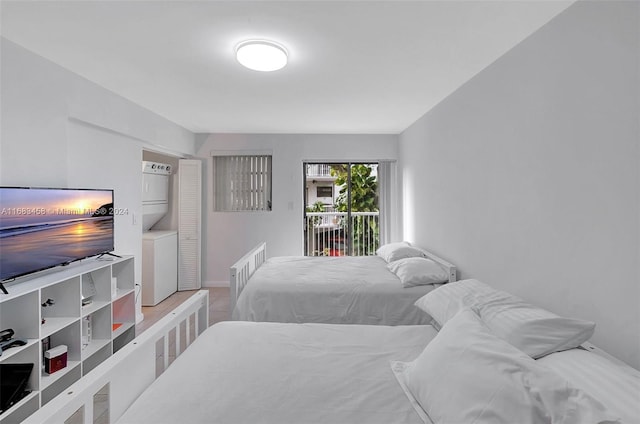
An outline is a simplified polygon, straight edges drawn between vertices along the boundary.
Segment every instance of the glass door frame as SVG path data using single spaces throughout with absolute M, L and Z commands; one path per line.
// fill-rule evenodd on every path
M 304 256 L 309 252 L 309 242 L 307 214 L 308 203 L 307 174 L 307 167 L 310 165 L 340 165 L 346 167 L 347 179 L 346 183 L 347 187 L 347 195 L 346 228 L 344 229 L 343 240 L 345 244 L 345 254 L 348 256 L 353 256 L 353 246 L 351 234 L 352 230 L 352 167 L 355 165 L 370 165 L 379 166 L 379 161 L 333 161 L 311 160 L 306 160 L 302 162 L 303 185 L 303 242 Z M 378 198 L 378 210 L 380 209 L 379 200 Z M 335 190 L 333 199 L 335 203 Z M 334 189 L 336 188 L 334 183 Z

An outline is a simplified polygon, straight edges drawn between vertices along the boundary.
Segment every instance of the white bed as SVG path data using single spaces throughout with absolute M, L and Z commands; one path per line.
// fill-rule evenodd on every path
M 396 381 L 389 365 L 391 359 L 412 360 L 437 333 L 432 326 L 409 326 L 397 327 L 345 325 L 234 322 L 216 323 L 152 385 L 120 419 L 117 423 L 275 423 L 316 423 L 320 424 L 341 423 L 397 423 L 418 424 L 422 422 Z M 158 399 L 165 399 L 159 406 Z
M 156 344 L 154 325 L 147 337 L 143 334 L 128 354 L 117 353 L 72 387 L 28 419 L 25 424 L 62 422 L 77 410 L 81 398 L 89 405 L 98 389 L 109 383 L 113 395 L 118 394 L 118 406 L 109 414 L 111 423 L 192 423 L 339 424 L 380 423 L 416 424 L 438 422 L 472 422 L 468 420 L 430 419 L 425 412 L 437 417 L 443 410 L 455 416 L 459 411 L 483 414 L 477 423 L 545 423 L 553 420 L 540 420 L 540 407 L 555 417 L 552 422 L 565 424 L 638 422 L 640 408 L 636 401 L 640 393 L 640 372 L 581 347 L 550 354 L 537 361 L 491 333 L 472 309 L 464 307 L 437 332 L 433 326 L 381 326 L 244 322 L 226 322 L 217 324 L 204 331 L 170 367 L 143 391 L 135 393 L 139 385 L 137 377 L 130 378 L 136 390 L 131 390 L 121 376 L 124 369 L 148 368 L 156 356 L 143 346 Z M 415 390 L 407 370 L 415 369 L 414 377 L 422 378 L 427 355 L 439 355 L 436 361 L 426 361 L 432 370 L 423 379 L 431 385 L 431 394 Z M 507 390 L 495 391 L 491 386 L 495 380 L 511 385 Z M 512 405 L 512 393 L 529 395 L 524 399 L 515 398 L 524 405 Z M 538 371 L 525 373 L 517 367 L 524 363 Z M 434 395 L 442 400 L 425 405 L 424 399 Z M 128 362 L 138 349 L 147 353 Z M 86 412 L 84 423 L 91 422 L 91 414 Z M 489 362 L 484 360 L 487 350 L 492 351 Z M 474 324 L 464 320 L 473 315 Z M 474 325 L 483 331 L 472 330 Z
M 433 284 L 404 287 L 396 274 L 388 269 L 388 263 L 381 256 L 345 257 L 327 257 L 285 256 L 266 259 L 266 246 L 263 242 L 231 267 L 231 302 L 232 318 L 236 320 L 274 322 L 396 325 L 429 324 L 432 318 L 414 306 L 415 301 L 439 285 Z M 425 256 L 441 266 L 447 281 L 455 281 L 456 270 L 454 266 L 430 253 L 423 251 Z

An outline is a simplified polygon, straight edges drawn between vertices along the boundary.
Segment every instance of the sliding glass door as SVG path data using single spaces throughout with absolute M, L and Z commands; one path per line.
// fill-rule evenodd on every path
M 343 163 L 303 163 L 305 213 L 303 225 L 305 244 L 305 256 L 343 256 L 347 255 L 362 256 L 374 254 L 379 245 L 379 221 L 378 164 L 349 162 Z

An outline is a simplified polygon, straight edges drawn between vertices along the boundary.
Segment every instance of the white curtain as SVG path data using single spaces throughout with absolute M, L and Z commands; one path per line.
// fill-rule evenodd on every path
M 397 230 L 397 219 L 399 212 L 396 207 L 397 203 L 397 190 L 395 189 L 397 180 L 396 171 L 396 165 L 395 161 L 386 160 L 388 161 L 379 161 L 378 172 L 378 188 L 380 216 L 380 231 L 379 235 L 380 239 L 380 245 L 391 242 Z

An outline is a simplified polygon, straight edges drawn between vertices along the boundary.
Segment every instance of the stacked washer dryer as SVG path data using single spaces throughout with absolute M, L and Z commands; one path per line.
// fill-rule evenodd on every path
M 177 290 L 177 274 L 178 248 L 177 231 L 171 230 L 149 230 L 169 211 L 169 184 L 172 171 L 171 165 L 143 160 L 142 167 L 143 176 L 142 199 L 143 222 L 142 281 L 142 306 L 154 306 Z

